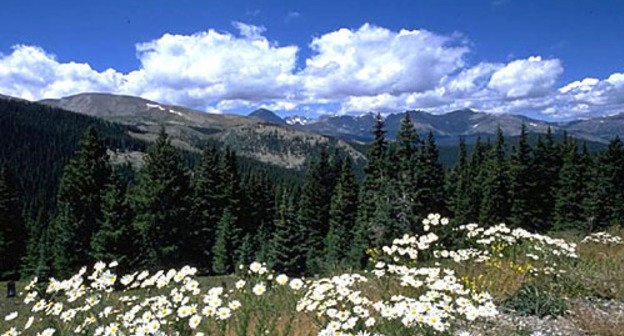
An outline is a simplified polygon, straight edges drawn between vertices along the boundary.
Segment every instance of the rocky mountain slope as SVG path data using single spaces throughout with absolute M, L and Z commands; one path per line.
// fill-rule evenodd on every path
M 173 137 L 173 142 L 177 147 L 190 151 L 199 151 L 208 141 L 235 149 L 240 155 L 266 163 L 288 168 L 298 169 L 304 166 L 306 157 L 326 146 L 331 150 L 336 149 L 351 156 L 356 163 L 362 163 L 365 159 L 364 155 L 348 143 L 344 141 L 313 133 L 290 129 L 278 124 L 268 122 L 258 117 L 271 111 L 260 112 L 253 117 L 232 115 L 206 113 L 182 107 L 162 104 L 136 97 L 96 93 L 86 93 L 57 99 L 42 100 L 41 103 L 135 127 L 141 132 L 130 133 L 133 137 L 148 141 L 154 140 L 161 127 L 165 127 L 167 133 Z

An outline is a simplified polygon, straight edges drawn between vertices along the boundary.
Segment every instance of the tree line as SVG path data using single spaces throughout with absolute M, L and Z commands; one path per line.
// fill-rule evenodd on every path
M 457 165 L 447 172 L 439 162 L 439 152 L 432 132 L 420 137 L 407 113 L 394 142 L 386 138 L 383 119 L 377 114 L 362 182 L 357 178 L 350 158 L 322 150 L 311 159 L 302 181 L 278 181 L 261 168 L 241 171 L 235 152 L 207 145 L 193 169 L 188 169 L 164 130 L 148 149 L 141 169 L 135 173 L 109 162 L 106 145 L 94 128 L 82 137 L 77 155 L 66 164 L 59 184 L 54 213 L 39 212 L 38 216 L 21 216 L 19 197 L 10 168 L 0 169 L 0 216 L 3 220 L 0 241 L 0 253 L 12 256 L 4 259 L 1 270 L 4 277 L 16 276 L 18 269 L 24 275 L 66 275 L 97 260 L 118 260 L 126 269 L 174 267 L 190 263 L 209 275 L 236 272 L 236 266 L 255 260 L 267 261 L 276 269 L 291 274 L 320 273 L 335 269 L 366 267 L 366 249 L 384 244 L 407 232 L 419 232 L 421 218 L 434 211 L 450 216 L 456 225 L 473 222 L 489 225 L 505 222 L 512 226 L 543 232 L 558 230 L 594 231 L 618 223 L 624 218 L 624 148 L 619 138 L 615 138 L 604 151 L 592 154 L 567 135 L 556 143 L 550 130 L 531 147 L 524 125 L 516 143 L 508 150 L 500 127 L 493 141 L 477 141 L 472 152 L 468 153 L 462 138 Z

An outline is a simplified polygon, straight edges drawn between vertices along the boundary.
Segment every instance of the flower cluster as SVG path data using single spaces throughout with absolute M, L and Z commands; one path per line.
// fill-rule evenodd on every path
M 614 236 L 606 232 L 596 232 L 585 237 L 581 242 L 581 243 L 585 244 L 589 243 L 593 243 L 605 245 L 619 245 L 624 244 L 622 238 L 618 236 Z

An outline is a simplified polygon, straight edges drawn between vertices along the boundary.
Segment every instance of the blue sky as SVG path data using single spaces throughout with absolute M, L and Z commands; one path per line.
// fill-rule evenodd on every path
M 457 108 L 469 107 L 494 113 L 519 113 L 547 119 L 567 119 L 623 112 L 624 96 L 624 1 L 446 1 L 160 1 L 62 1 L 4 0 L 0 19 L 0 93 L 31 99 L 56 97 L 86 91 L 101 91 L 138 95 L 165 103 L 181 104 L 208 111 L 244 113 L 261 106 L 272 108 L 283 114 L 361 113 L 368 111 L 392 112 L 420 108 L 439 113 Z

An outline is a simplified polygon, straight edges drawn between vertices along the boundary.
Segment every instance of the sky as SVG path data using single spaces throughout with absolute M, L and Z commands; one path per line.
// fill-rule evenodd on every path
M 624 109 L 624 1 L 567 0 L 413 1 L 306 1 L 92 0 L 88 1 L 4 0 L 0 17 L 0 93 L 32 100 L 61 97 L 84 92 L 106 92 L 144 97 L 162 103 L 181 105 L 213 113 L 248 113 L 259 107 L 269 108 L 283 116 L 298 115 L 389 113 L 418 109 L 438 113 L 467 108 L 493 113 L 512 113 L 550 120 L 568 120 L 621 113 Z

